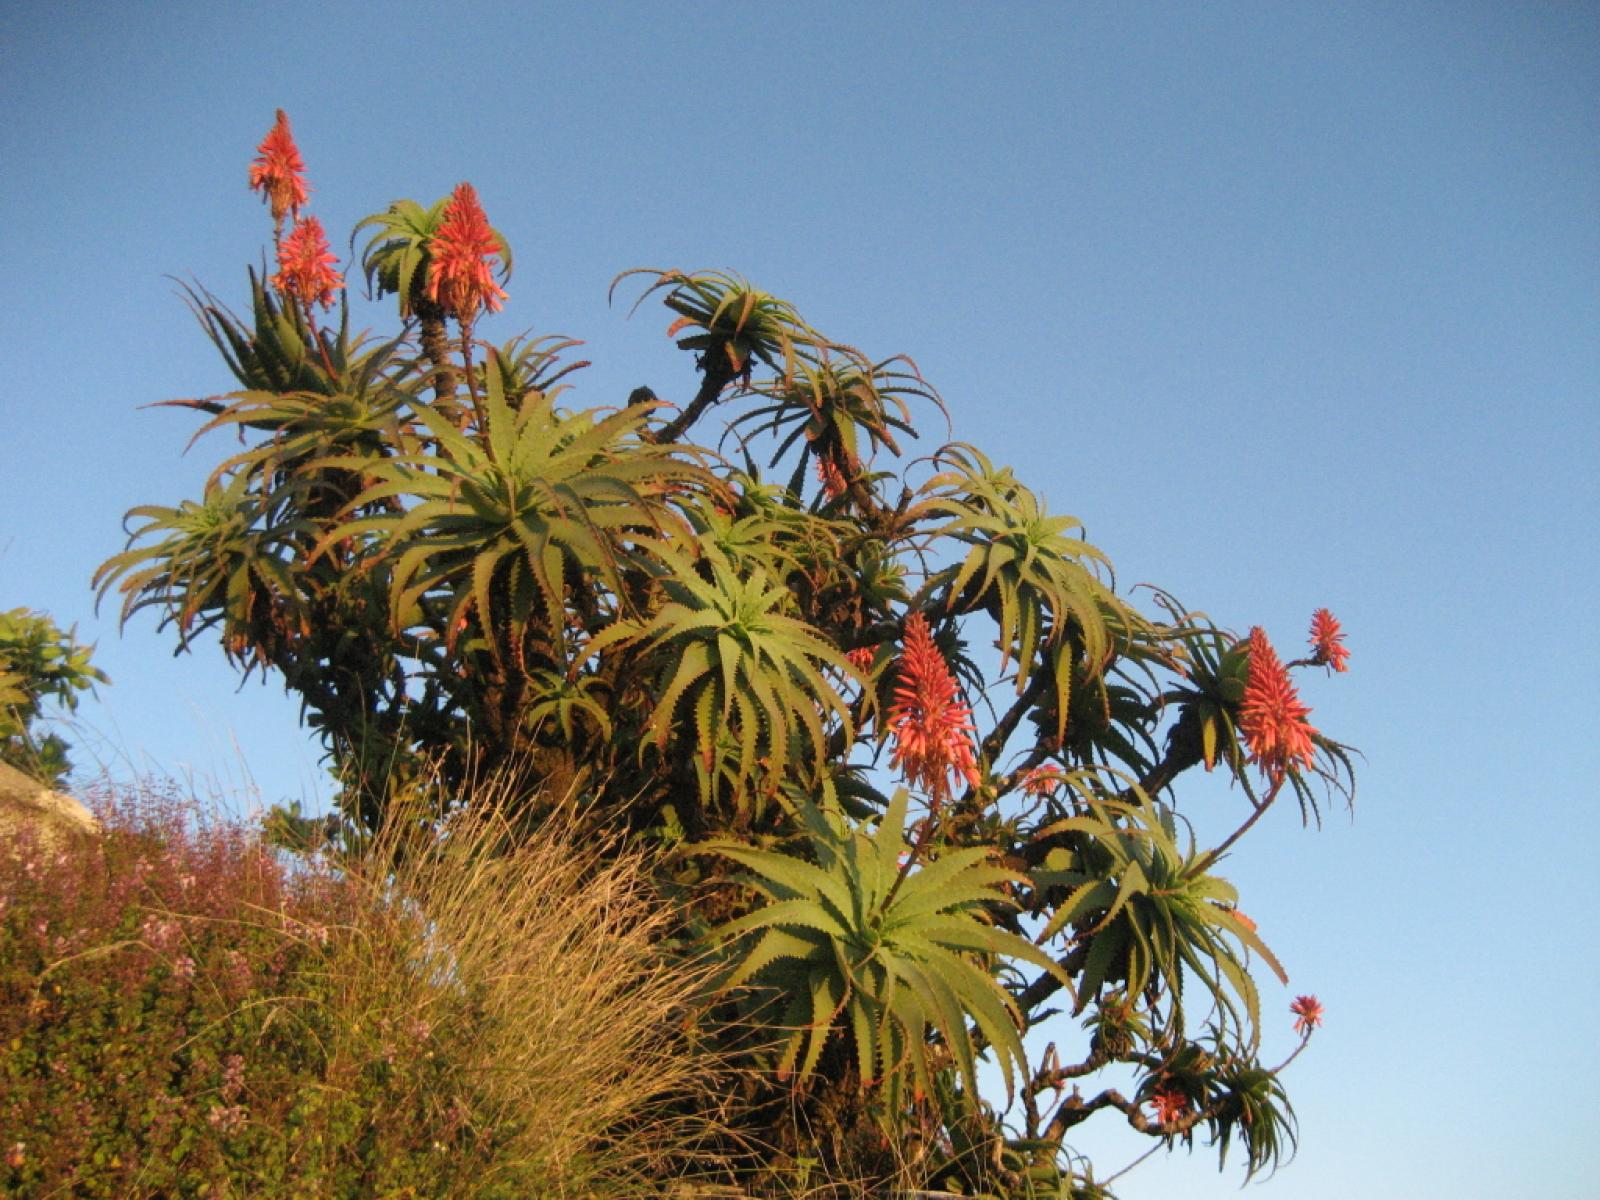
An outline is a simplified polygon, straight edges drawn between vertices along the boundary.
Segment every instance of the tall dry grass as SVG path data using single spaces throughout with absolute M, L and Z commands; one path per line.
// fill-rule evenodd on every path
M 619 1197 L 659 1194 L 663 1183 L 713 1166 L 700 1152 L 711 1141 L 717 1072 L 690 1040 L 691 1016 L 709 966 L 663 954 L 675 914 L 652 893 L 647 858 L 595 833 L 571 808 L 558 807 L 531 837 L 515 833 L 492 783 L 441 824 L 397 820 L 345 874 L 366 893 L 364 926 L 350 930 L 336 1001 L 349 1028 L 376 1019 L 391 1028 L 438 1031 L 473 1099 L 461 1116 L 497 1146 L 481 1183 L 483 1194 Z

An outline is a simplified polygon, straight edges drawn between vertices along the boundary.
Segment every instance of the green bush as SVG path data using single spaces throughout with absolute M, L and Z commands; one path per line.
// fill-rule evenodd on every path
M 41 735 L 36 727 L 44 704 L 52 701 L 67 712 L 75 709 L 78 693 L 110 680 L 90 662 L 93 648 L 77 644 L 73 630 L 61 631 L 48 616 L 20 608 L 0 612 L 0 760 L 56 787 L 71 768 L 68 743 L 56 732 Z

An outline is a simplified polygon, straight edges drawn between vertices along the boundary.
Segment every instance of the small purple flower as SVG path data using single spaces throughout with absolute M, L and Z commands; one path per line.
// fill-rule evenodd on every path
M 225 1135 L 233 1134 L 243 1127 L 247 1116 L 247 1111 L 243 1105 L 234 1104 L 226 1106 L 215 1106 L 207 1113 L 207 1123 Z
M 243 1090 L 245 1067 L 243 1055 L 234 1054 L 228 1056 L 224 1061 L 222 1076 L 222 1094 L 224 1099 L 230 1102 L 235 1101 Z
M 177 942 L 180 932 L 180 927 L 178 922 L 151 915 L 141 925 L 140 936 L 150 947 L 158 952 L 164 952 L 173 948 Z

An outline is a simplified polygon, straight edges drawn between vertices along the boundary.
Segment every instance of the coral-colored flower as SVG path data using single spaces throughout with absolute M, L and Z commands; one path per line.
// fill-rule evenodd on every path
M 868 647 L 859 647 L 846 652 L 845 658 L 860 671 L 864 673 L 869 672 L 875 660 L 876 654 L 876 647 L 866 646 Z
M 1254 759 L 1273 782 L 1280 781 L 1287 770 L 1299 764 L 1312 766 L 1316 752 L 1311 737 L 1317 731 L 1305 721 L 1311 710 L 1300 702 L 1293 684 L 1263 631 L 1257 626 L 1250 633 L 1247 683 L 1239 715 L 1239 725 Z
M 975 731 L 969 707 L 960 700 L 956 684 L 922 614 L 914 612 L 907 620 L 894 697 L 886 725 L 895 742 L 890 765 L 902 771 L 908 783 L 924 788 L 935 806 L 951 797 L 951 772 L 975 787 L 980 783 L 971 734 Z
M 827 455 L 819 455 L 816 459 L 816 473 L 825 495 L 830 500 L 836 499 L 846 491 L 848 485 L 843 473 L 835 460 Z
M 288 213 L 298 218 L 299 209 L 307 203 L 309 191 L 304 175 L 304 163 L 292 135 L 286 114 L 279 108 L 275 123 L 258 147 L 258 156 L 250 168 L 249 184 L 252 189 L 259 190 L 269 204 L 275 222 L 281 222 Z
M 335 293 L 344 287 L 342 274 L 333 268 L 338 260 L 331 252 L 322 226 L 318 218 L 311 216 L 297 221 L 288 236 L 284 237 L 278 247 L 279 272 L 271 278 L 271 285 L 308 306 L 313 303 L 321 304 L 326 309 L 332 305 Z
M 1190 1114 L 1191 1106 L 1188 1097 L 1180 1090 L 1169 1085 L 1154 1092 L 1146 1103 L 1153 1105 L 1158 1120 L 1165 1126 Z
M 1020 782 L 1021 790 L 1027 795 L 1043 797 L 1053 794 L 1065 780 L 1065 776 L 1060 768 L 1052 765 L 1041 765 L 1033 768 L 1026 773 Z
M 472 185 L 464 182 L 457 187 L 445 209 L 441 223 L 430 241 L 426 296 L 463 324 L 470 324 L 482 310 L 499 311 L 507 293 L 494 282 L 489 260 L 499 256 L 504 262 L 504 251 L 500 240 L 489 225 Z
M 1309 639 L 1313 652 L 1312 665 L 1327 665 L 1337 672 L 1345 672 L 1350 652 L 1343 646 L 1343 635 L 1338 621 L 1327 608 L 1320 608 L 1313 615 Z
M 1291 1005 L 1291 1011 L 1296 1017 L 1294 1028 L 1297 1033 L 1305 1035 L 1322 1024 L 1324 1012 L 1323 1006 L 1314 995 L 1303 995 L 1296 998 Z

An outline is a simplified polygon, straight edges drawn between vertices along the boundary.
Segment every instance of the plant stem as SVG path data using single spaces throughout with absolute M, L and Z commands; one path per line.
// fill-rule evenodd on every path
M 1274 782 L 1271 789 L 1241 826 L 1237 829 L 1217 847 L 1191 867 L 1186 874 L 1192 877 L 1200 875 L 1211 866 L 1252 827 L 1272 804 L 1282 787 L 1285 778 L 1281 777 Z
M 472 409 L 480 431 L 486 431 L 485 416 L 476 386 L 470 355 L 472 325 L 468 322 L 462 322 L 460 328 L 460 341 L 463 372 L 465 376 Z

